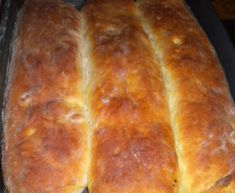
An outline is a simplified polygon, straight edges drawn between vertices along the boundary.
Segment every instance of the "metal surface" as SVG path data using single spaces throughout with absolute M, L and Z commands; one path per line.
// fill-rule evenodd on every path
M 7 0 L 3 1 L 1 1 L 1 11 L 0 18 L 1 18 L 0 25 L 0 110 L 1 114 L 0 125 L 0 135 L 2 139 L 3 133 L 3 124 L 2 120 L 4 107 L 4 90 L 6 82 L 7 67 L 11 57 L 11 49 L 13 37 L 13 33 L 16 20 L 16 18 L 18 10 L 17 4 L 13 1 L 12 2 Z M 4 193 L 4 188 L 3 181 L 2 172 L 0 172 L 0 193 Z M 2 167 L 2 161 L 1 163 L 2 158 L 2 154 L 0 154 L 0 163 Z M 2 150 L 2 145 L 3 141 L 1 141 L 1 148 Z
M 235 100 L 235 51 L 233 46 L 221 23 L 218 19 L 211 6 L 209 0 L 186 0 L 192 11 L 209 38 L 213 45 L 217 53 L 225 72 L 227 79 L 229 83 L 231 94 Z M 4 110 L 4 90 L 6 82 L 7 66 L 11 57 L 11 44 L 12 44 L 14 28 L 18 11 L 22 4 L 23 0 L 0 0 L 0 106 L 0 110 Z M 76 8 L 80 10 L 83 4 L 83 0 L 64 0 L 67 2 L 75 5 Z M 0 193 L 4 193 L 4 189 L 2 177 L 2 173 L 0 171 Z M 0 133 L 2 137 L 2 120 L 0 119 Z M 82 193 L 87 193 L 88 189 L 86 188 Z
M 77 8 L 75 9 L 81 10 L 84 0 L 63 0 L 66 2 L 72 4 Z

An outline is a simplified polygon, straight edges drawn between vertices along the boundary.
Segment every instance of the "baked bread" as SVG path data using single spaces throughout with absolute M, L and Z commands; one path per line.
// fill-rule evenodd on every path
M 91 147 L 91 163 L 89 177 L 88 188 L 91 193 L 129 193 L 133 192 L 150 193 L 169 193 L 178 192 L 178 184 L 177 186 L 178 174 L 177 163 L 172 132 L 170 127 L 164 82 L 161 73 L 161 67 L 155 56 L 147 35 L 142 28 L 141 23 L 136 14 L 134 1 L 130 0 L 121 1 L 119 0 L 94 0 L 87 3 L 83 8 L 83 16 L 86 20 L 85 42 L 87 43 L 88 72 L 89 72 L 87 91 L 88 100 L 92 132 Z
M 235 193 L 235 111 L 234 104 L 230 95 L 225 77 L 216 55 L 207 38 L 182 0 L 87 0 L 81 13 L 61 0 L 28 0 L 24 5 L 19 17 L 17 35 L 10 67 L 4 125 L 3 171 L 6 188 L 9 193 L 70 193 L 81 192 L 87 185 L 90 193 L 131 193 L 135 192 L 148 193 Z
M 4 179 L 6 188 L 9 193 L 69 193 L 82 191 L 85 187 L 87 182 L 88 158 L 88 128 L 84 116 L 82 84 L 83 78 L 81 69 L 81 53 L 80 14 L 71 6 L 59 0 L 28 0 L 24 5 L 19 17 L 17 37 L 15 43 L 11 65 L 11 70 L 5 115 L 5 122 L 3 158 L 3 165 Z
M 157 54 L 161 61 L 168 97 L 170 115 L 175 138 L 176 149 L 178 157 L 180 172 L 180 193 L 235 193 L 235 111 L 233 102 L 229 92 L 226 80 L 216 55 L 207 38 L 187 8 L 183 1 L 179 0 L 138 0 L 138 7 L 146 28 L 154 46 Z

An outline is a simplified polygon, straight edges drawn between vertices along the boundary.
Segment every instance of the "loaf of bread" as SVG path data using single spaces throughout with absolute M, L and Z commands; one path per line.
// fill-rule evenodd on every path
M 151 40 L 162 66 L 165 85 L 168 95 L 168 101 L 171 120 L 171 124 L 175 138 L 175 143 L 180 171 L 179 180 L 180 193 L 235 193 L 235 112 L 234 105 L 231 98 L 224 75 L 216 55 L 207 38 L 187 8 L 183 1 L 179 0 L 138 0 L 137 5 L 140 15 L 144 22 L 146 30 Z
M 26 0 L 19 16 L 17 35 L 10 67 L 4 121 L 3 169 L 6 188 L 9 193 L 79 193 L 87 186 L 90 193 L 235 193 L 235 109 L 222 68 L 212 47 L 206 36 L 190 12 L 183 0 L 86 0 L 81 12 L 60 0 Z
M 117 0 L 94 0 L 87 4 L 83 7 L 84 15 L 86 25 L 85 40 L 87 44 L 89 80 L 87 87 L 88 100 L 92 132 L 91 147 L 91 161 L 88 188 L 91 193 L 132 193 L 136 192 L 147 193 L 176 193 L 178 188 L 177 182 L 178 178 L 177 162 L 174 144 L 174 140 L 171 129 L 170 124 L 163 78 L 161 74 L 161 67 L 158 60 L 155 55 L 147 35 L 144 31 L 138 18 L 135 9 L 135 5 L 133 0 L 127 0 L 123 1 Z
M 80 14 L 71 6 L 59 0 L 28 0 L 24 5 L 19 18 L 18 30 L 13 52 L 13 56 L 11 64 L 11 71 L 8 83 L 9 85 L 5 115 L 4 147 L 3 152 L 3 167 L 5 184 L 6 188 L 9 193 L 66 193 L 78 192 L 86 187 L 87 182 L 88 158 L 88 129 L 84 115 L 82 84 L 81 61 L 82 57 L 81 53 Z

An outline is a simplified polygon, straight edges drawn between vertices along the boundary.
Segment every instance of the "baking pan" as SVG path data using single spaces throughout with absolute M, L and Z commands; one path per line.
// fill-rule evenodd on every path
M 3 125 L 2 118 L 3 114 L 4 104 L 4 89 L 5 87 L 7 67 L 10 59 L 11 51 L 10 53 L 10 48 L 12 43 L 13 31 L 15 25 L 16 17 L 18 10 L 16 3 L 5 0 L 1 0 L 0 9 L 0 61 L 0 109 L 2 113 L 1 112 L 0 127 L 0 135 L 2 139 Z M 4 188 L 3 181 L 2 172 L 0 172 L 0 193 L 4 193 Z M 2 155 L 0 153 L 0 162 L 1 166 Z M 1 149 L 2 147 L 2 140 L 1 142 Z
M 222 24 L 219 20 L 214 11 L 211 5 L 209 0 L 186 0 L 186 1 L 194 15 L 197 19 L 202 28 L 203 28 L 214 47 L 217 53 L 220 60 L 228 81 L 231 94 L 234 100 L 235 98 L 235 50 L 233 45 Z M 9 63 L 11 58 L 14 27 L 16 23 L 17 14 L 19 10 L 23 3 L 23 0 L 0 0 L 0 104 L 1 112 L 3 112 L 4 106 L 4 89 L 6 85 L 7 77 L 6 78 L 7 71 L 7 67 Z M 80 10 L 82 8 L 83 0 L 67 0 L 67 2 L 74 4 L 76 8 Z M 4 193 L 4 187 L 3 183 L 2 172 L 0 172 L 0 193 Z M 0 133 L 2 137 L 3 126 L 2 123 L 2 116 L 0 122 Z M 84 192 L 87 192 L 87 188 Z

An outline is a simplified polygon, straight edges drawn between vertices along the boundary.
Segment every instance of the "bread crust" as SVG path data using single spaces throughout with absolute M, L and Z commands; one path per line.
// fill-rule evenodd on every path
M 89 107 L 92 125 L 92 145 L 91 162 L 88 188 L 91 193 L 129 193 L 133 192 L 150 193 L 170 193 L 177 192 L 177 176 L 178 174 L 176 157 L 172 132 L 169 124 L 169 120 L 163 80 L 157 59 L 155 57 L 149 40 L 135 12 L 135 8 L 134 1 L 130 0 L 121 1 L 117 0 L 94 0 L 87 3 L 83 8 L 83 13 L 87 20 L 86 40 L 89 45 L 90 71 L 91 80 L 88 86 L 88 93 Z
M 176 146 L 181 174 L 181 193 L 198 193 L 207 192 L 234 193 L 235 167 L 235 113 L 234 104 L 230 95 L 225 77 L 214 50 L 207 38 L 182 0 L 167 0 L 163 1 L 153 0 L 139 0 L 138 7 L 150 29 L 150 33 L 154 41 L 158 48 L 158 53 L 162 59 L 161 62 L 166 79 L 166 86 L 168 91 L 172 125 L 175 134 L 176 142 Z
M 82 85 L 80 33 L 80 14 L 71 6 L 59 0 L 30 0 L 25 3 L 21 12 L 17 35 L 14 47 L 14 51 L 11 65 L 12 71 L 9 84 L 5 115 L 5 126 L 4 137 L 5 141 L 3 153 L 3 165 L 4 179 L 6 188 L 9 193 L 64 193 L 79 192 L 85 187 L 87 182 L 88 158 L 88 130 L 87 125 L 84 120 L 83 99 L 81 87 Z
M 8 85 L 4 129 L 3 168 L 5 185 L 9 193 L 69 193 L 80 192 L 88 184 L 90 193 L 131 193 L 136 192 L 147 193 L 235 193 L 235 110 L 223 71 L 212 46 L 182 0 L 140 0 L 136 2 L 129 0 L 90 0 L 84 5 L 82 15 L 71 6 L 59 0 L 27 0 L 21 12 L 11 65 L 11 71 Z

